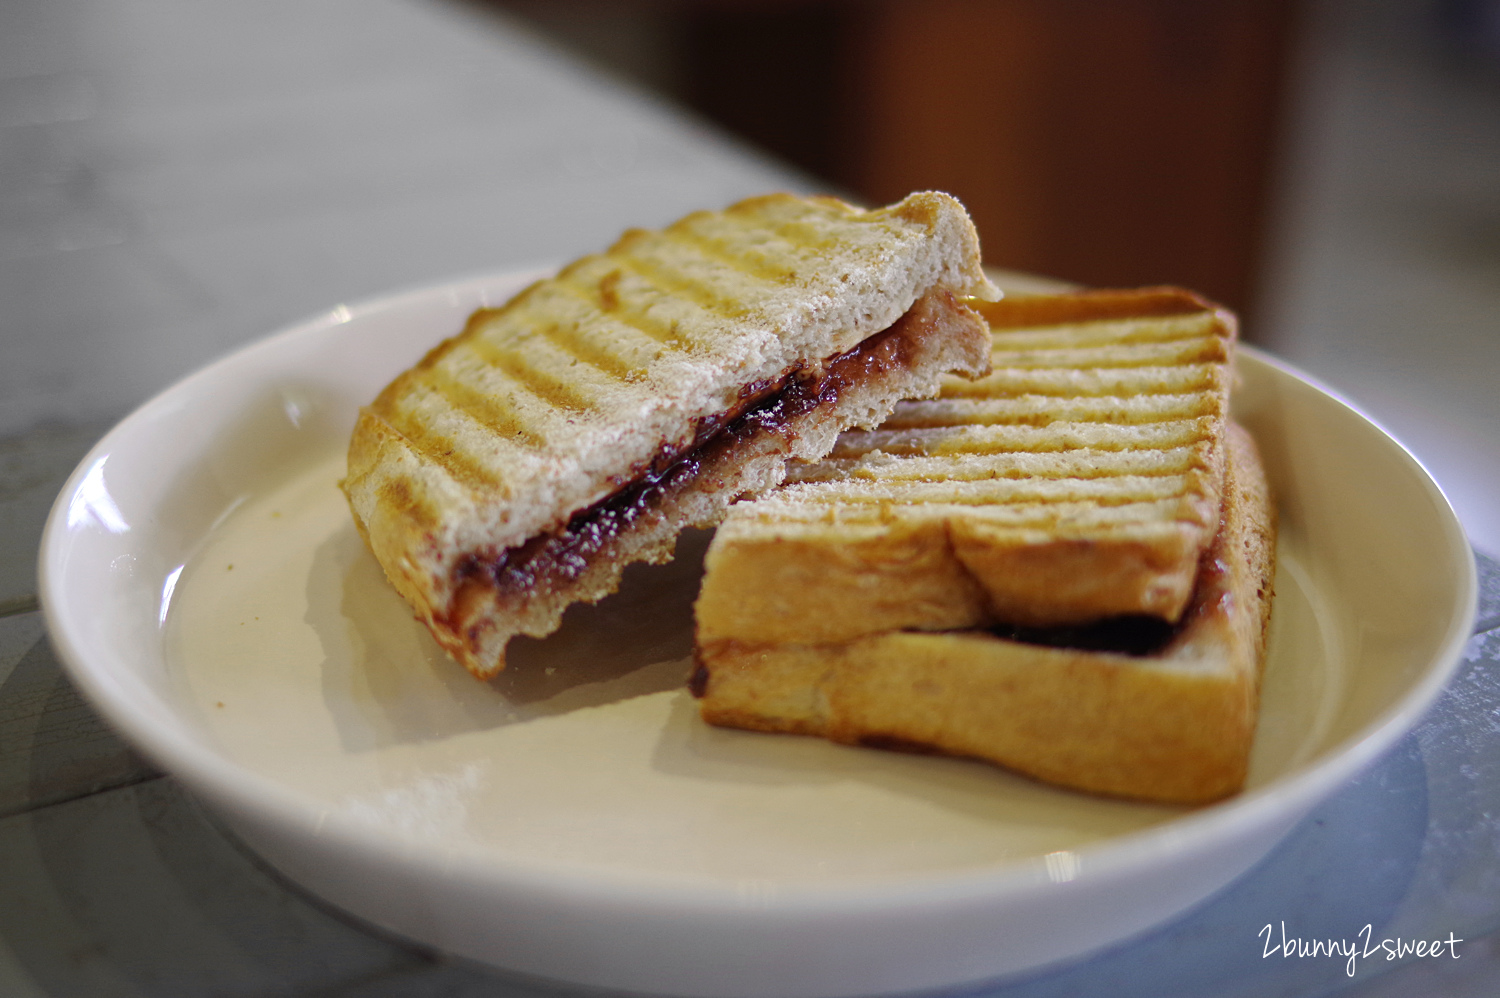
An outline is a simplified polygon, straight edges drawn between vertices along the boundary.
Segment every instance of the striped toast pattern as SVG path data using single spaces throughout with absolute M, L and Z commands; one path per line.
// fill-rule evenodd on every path
M 721 396 L 745 383 L 716 369 L 729 364 L 745 377 L 781 373 L 757 368 L 769 352 L 767 336 L 788 333 L 810 296 L 831 298 L 830 260 L 874 283 L 896 243 L 917 241 L 923 232 L 896 219 L 875 221 L 834 201 L 768 196 L 739 204 L 723 212 L 693 214 L 662 231 L 632 230 L 605 254 L 583 258 L 550 280 L 537 283 L 501 308 L 478 310 L 460 336 L 446 342 L 383 393 L 371 409 L 416 450 L 458 483 L 489 488 L 506 484 L 558 453 L 586 451 L 599 433 L 580 433 L 580 425 L 611 433 L 624 421 L 651 420 L 654 406 L 697 387 L 726 382 L 706 407 L 716 409 L 732 401 Z M 818 344 L 816 357 L 848 349 L 864 337 L 853 322 Z M 872 323 L 866 334 L 889 325 L 916 300 L 914 293 Z M 786 343 L 793 356 L 809 343 Z M 468 441 L 483 437 L 490 447 L 467 446 Z
M 1175 621 L 1187 604 L 1200 557 L 1218 529 L 1223 485 L 1231 358 L 1237 331 L 1233 316 L 1185 290 L 1156 288 L 1009 299 L 977 306 L 993 329 L 992 374 L 975 381 L 948 380 L 936 400 L 903 402 L 879 429 L 846 432 L 826 460 L 794 469 L 787 486 L 754 503 L 738 505 L 718 533 L 699 610 L 700 634 L 767 641 L 839 641 L 894 628 L 943 629 L 1001 624 L 1040 626 L 1076 624 L 1113 616 L 1148 615 Z
M 1276 529 L 1274 507 L 1254 442 L 1243 428 L 1229 424 L 1222 524 L 1202 561 L 1190 606 L 1179 625 L 1156 636 L 1162 643 L 1150 649 L 1122 643 L 1046 643 L 978 630 L 943 631 L 889 630 L 845 642 L 765 644 L 731 640 L 699 642 L 691 685 L 705 720 L 716 725 L 819 736 L 850 744 L 937 752 L 988 761 L 1041 780 L 1089 792 L 1178 804 L 1203 804 L 1239 791 L 1246 778 L 1258 717 L 1260 680 L 1273 594 Z
M 554 567 L 552 585 L 525 585 L 505 606 L 478 607 L 469 597 L 517 548 L 567 530 L 577 516 L 671 467 L 757 391 L 765 391 L 890 327 L 921 298 L 940 289 L 958 295 L 994 293 L 979 265 L 977 238 L 961 205 L 944 194 L 922 193 L 880 211 L 862 211 L 833 199 L 771 195 L 742 202 L 720 212 L 697 212 L 660 231 L 630 230 L 607 252 L 582 258 L 498 308 L 476 311 L 464 329 L 397 378 L 361 414 L 351 443 L 345 488 L 358 526 L 391 580 L 445 647 L 481 675 L 494 671 L 510 633 L 547 634 L 573 599 L 595 599 L 614 590 L 620 568 L 594 574 L 584 590 L 566 593 L 570 582 L 586 574 L 586 554 Z M 719 502 L 683 511 L 687 521 L 629 557 L 665 561 L 680 526 L 714 520 L 729 497 L 778 483 L 787 459 L 825 455 L 839 428 L 878 424 L 898 398 L 935 391 L 939 369 L 924 384 L 855 412 L 820 436 L 790 436 L 782 453 L 745 471 L 745 480 L 717 483 L 732 493 Z M 982 340 L 975 339 L 968 359 L 954 358 L 940 370 L 983 371 Z

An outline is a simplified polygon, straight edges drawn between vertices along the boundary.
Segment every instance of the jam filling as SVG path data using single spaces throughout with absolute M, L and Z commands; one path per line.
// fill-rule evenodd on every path
M 1183 615 L 1175 623 L 1151 615 L 1120 615 L 1082 624 L 1039 627 L 1000 625 L 990 627 L 989 632 L 999 637 L 1020 642 L 1055 647 L 1145 657 L 1161 654 L 1195 620 L 1206 615 L 1228 613 L 1232 597 L 1228 590 L 1230 568 L 1213 548 L 1200 559 L 1193 598 Z M 1221 521 L 1220 535 L 1225 531 Z
M 1183 626 L 1146 615 L 1122 615 L 1084 624 L 1042 627 L 992 626 L 987 632 L 1004 639 L 1043 646 L 1144 657 L 1162 653 Z M 711 678 L 711 671 L 698 655 L 695 648 L 694 665 L 688 679 L 688 687 L 692 696 L 700 699 L 706 695 Z M 880 744 L 862 738 L 861 743 L 875 747 L 919 750 L 906 745 Z M 878 740 L 884 736 L 869 736 Z
M 1082 624 L 1039 627 L 995 626 L 988 630 L 995 636 L 1019 642 L 1061 648 L 1115 653 L 1139 657 L 1155 655 L 1168 645 L 1179 630 L 1179 625 L 1149 615 L 1123 615 Z
M 692 697 L 700 699 L 706 695 L 711 676 L 710 671 L 699 655 L 695 644 L 694 655 L 694 663 L 688 679 L 688 688 Z
M 725 412 L 701 418 L 691 441 L 685 446 L 664 445 L 642 471 L 610 495 L 573 515 L 563 529 L 533 538 L 495 558 L 471 554 L 455 568 L 456 580 L 487 582 L 501 590 L 525 590 L 545 581 L 568 581 L 580 575 L 594 557 L 609 541 L 661 504 L 666 497 L 689 486 L 706 465 L 743 442 L 763 434 L 785 434 L 792 422 L 819 408 L 833 405 L 845 390 L 888 371 L 909 366 L 912 343 L 899 323 L 824 363 L 819 371 L 796 367 L 776 379 L 752 383 L 741 389 L 737 403 Z

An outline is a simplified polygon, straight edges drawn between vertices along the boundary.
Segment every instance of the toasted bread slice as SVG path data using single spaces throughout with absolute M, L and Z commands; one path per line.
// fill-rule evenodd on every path
M 943 372 L 984 373 L 988 364 L 988 332 L 959 296 L 997 294 L 980 267 L 977 237 L 962 207 L 946 194 L 922 193 L 879 211 L 862 211 L 832 199 L 773 195 L 690 216 L 659 232 L 630 231 L 608 252 L 580 260 L 498 308 L 477 312 L 460 335 L 441 344 L 363 410 L 352 438 L 345 487 L 357 525 L 389 578 L 445 648 L 478 676 L 502 669 L 505 644 L 516 634 L 543 636 L 556 628 L 566 606 L 613 592 L 626 562 L 667 560 L 681 528 L 715 522 L 729 500 L 779 483 L 789 458 L 820 458 L 849 425 L 876 426 L 899 399 L 935 394 Z
M 878 430 L 846 432 L 828 459 L 792 470 L 788 485 L 757 502 L 736 506 L 716 534 L 697 611 L 700 638 L 806 643 L 836 642 L 893 629 L 941 630 L 995 625 L 1058 626 L 1129 614 L 1177 620 L 1188 603 L 1199 559 L 1219 525 L 1234 323 L 1232 315 L 1183 290 L 1160 288 L 1015 298 L 978 306 L 993 328 L 992 374 L 976 381 L 946 380 L 940 399 L 902 403 Z
M 1232 432 L 1221 527 L 1200 565 L 1191 606 L 1157 649 L 1136 654 L 1017 641 L 985 631 L 924 632 L 890 631 L 839 643 L 772 644 L 720 639 L 700 641 L 691 685 L 706 720 L 717 725 L 823 736 L 838 742 L 943 753 L 982 759 L 1062 786 L 1123 797 L 1178 803 L 1203 803 L 1237 792 L 1244 782 L 1257 718 L 1260 679 L 1274 572 L 1274 513 L 1254 443 L 1237 425 Z M 1095 644 L 1087 630 L 1070 629 L 1030 637 Z M 716 583 L 738 588 L 732 577 Z

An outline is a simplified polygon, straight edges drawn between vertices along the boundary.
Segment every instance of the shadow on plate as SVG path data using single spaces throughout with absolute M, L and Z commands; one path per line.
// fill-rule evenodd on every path
M 543 640 L 520 638 L 510 644 L 507 669 L 487 683 L 474 678 L 442 651 L 387 580 L 350 523 L 330 536 L 316 551 L 308 585 L 306 618 L 323 645 L 323 696 L 349 752 L 429 740 L 566 713 L 683 686 L 690 666 L 693 602 L 710 533 L 690 532 L 679 541 L 676 560 L 663 566 L 637 565 L 627 569 L 619 592 L 598 604 L 570 607 L 559 631 Z

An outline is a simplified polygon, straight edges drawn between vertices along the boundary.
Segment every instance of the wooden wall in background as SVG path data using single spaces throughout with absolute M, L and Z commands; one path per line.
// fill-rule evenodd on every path
M 1243 311 L 1253 303 L 1296 0 L 576 0 L 543 4 L 511 0 L 525 8 L 548 7 L 550 27 L 565 29 L 569 18 L 639 16 L 665 36 L 654 51 L 676 65 L 654 68 L 657 80 L 671 80 L 672 95 L 740 134 L 869 203 L 886 202 L 919 187 L 945 189 L 965 200 L 977 222 L 988 262 L 1099 285 L 1174 283 L 1193 287 Z
M 980 228 L 989 261 L 1099 285 L 1181 283 L 1244 309 L 1252 299 L 1266 208 L 1274 136 L 1288 38 L 1289 3 L 1262 0 L 944 0 L 938 2 L 882 4 L 859 32 L 855 58 L 869 69 L 849 111 L 855 124 L 847 175 L 852 187 L 877 202 L 924 184 L 949 189 L 966 202 Z M 955 39 L 971 40 L 955 51 Z

